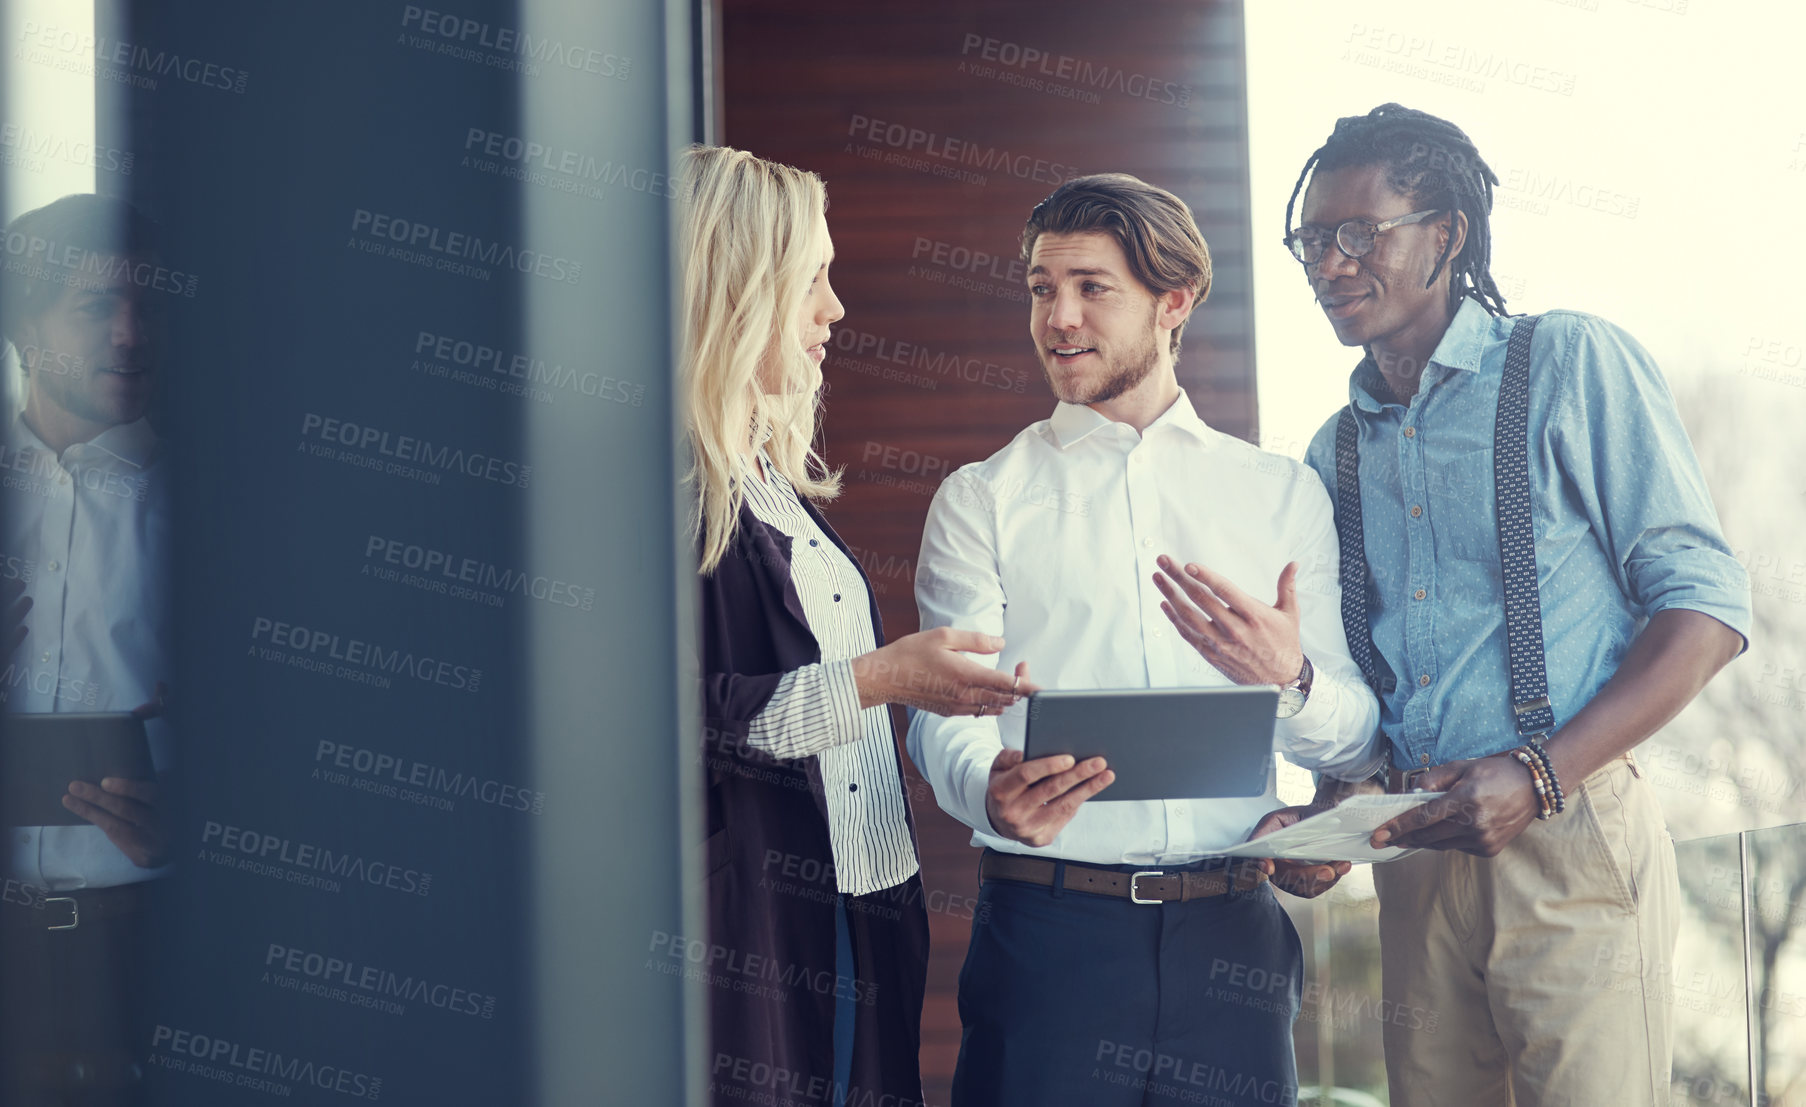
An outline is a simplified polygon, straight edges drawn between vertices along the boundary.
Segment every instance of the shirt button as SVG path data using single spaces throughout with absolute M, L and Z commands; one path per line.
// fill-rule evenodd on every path
M 1152 538 L 1143 538 L 1142 542 L 1143 548 L 1152 548 L 1153 546 Z
M 53 572 L 60 570 L 60 562 L 56 560 L 53 560 L 48 563 L 48 569 Z
M 1430 764 L 1430 755 L 1426 753 L 1421 756 L 1421 763 L 1426 766 Z
M 1419 588 L 1414 593 L 1414 598 L 1418 600 L 1423 600 L 1427 594 L 1426 590 Z
M 849 783 L 849 792 L 856 792 L 858 789 L 858 783 Z
M 1161 638 L 1165 635 L 1163 629 L 1156 627 L 1152 633 L 1152 637 L 1157 638 Z
M 48 663 L 51 656 L 49 651 L 44 651 L 41 655 L 41 661 Z
M 809 541 L 809 545 L 813 547 L 818 546 L 819 542 L 815 539 L 811 538 Z
M 1404 437 L 1409 438 L 1415 438 L 1415 427 L 1408 426 L 1404 428 L 1403 433 Z
M 841 602 L 841 594 L 837 593 L 833 595 L 833 602 Z
M 1431 680 L 1429 675 L 1425 674 L 1420 676 L 1420 686 L 1428 686 Z
M 1420 505 L 1413 505 L 1410 509 L 1411 516 L 1415 518 L 1420 517 L 1422 513 L 1422 509 Z

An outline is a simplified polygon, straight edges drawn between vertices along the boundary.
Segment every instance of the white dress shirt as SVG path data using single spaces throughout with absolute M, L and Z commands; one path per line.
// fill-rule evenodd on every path
M 8 712 L 128 712 L 154 698 L 157 680 L 167 678 L 167 578 L 169 498 L 155 434 L 145 420 L 111 428 L 89 442 L 72 445 L 59 458 L 18 418 L 0 445 L 0 507 L 4 512 L 4 576 L 24 578 L 33 604 L 24 621 L 28 634 L 0 671 L 0 695 Z M 114 886 L 152 878 L 165 870 L 138 868 L 94 825 L 14 828 L 8 829 L 12 876 L 54 891 Z M 147 722 L 154 765 L 161 771 L 169 760 L 162 720 Z
M 922 630 L 948 625 L 1004 637 L 1003 652 L 973 659 L 1009 670 L 1027 660 L 1032 680 L 1045 689 L 1218 687 L 1232 684 L 1179 635 L 1161 609 L 1162 595 L 1153 583 L 1159 555 L 1207 565 L 1264 603 L 1276 603 L 1278 578 L 1287 561 L 1298 561 L 1302 646 L 1316 670 L 1306 707 L 1276 726 L 1276 747 L 1296 764 L 1345 779 L 1364 779 L 1385 763 L 1377 738 L 1378 707 L 1347 651 L 1339 610 L 1338 547 L 1330 500 L 1315 473 L 1301 463 L 1256 448 L 1206 426 L 1184 393 L 1142 435 L 1083 406 L 1060 404 L 1050 419 L 1033 424 L 988 460 L 961 468 L 940 485 L 926 522 L 915 584 Z M 1246 839 L 1262 815 L 1278 806 L 1272 773 L 1261 797 L 1178 801 L 1109 801 L 1108 788 L 1084 805 L 1050 845 L 1038 849 L 995 835 L 984 808 L 990 765 L 1002 748 L 1023 748 L 1027 704 L 1019 704 L 997 719 L 914 714 L 908 748 L 945 810 L 974 829 L 973 845 L 1094 863 L 1184 864 Z
M 792 538 L 790 576 L 823 660 L 786 673 L 766 707 L 752 721 L 747 744 L 780 758 L 816 757 L 825 795 L 837 887 L 843 894 L 865 894 L 901 884 L 919 869 L 910 830 L 888 706 L 862 709 L 850 659 L 875 649 L 876 643 L 867 588 L 856 566 L 804 510 L 793 485 L 765 461 L 765 477 L 749 469 L 742 482 L 748 505 L 759 520 Z

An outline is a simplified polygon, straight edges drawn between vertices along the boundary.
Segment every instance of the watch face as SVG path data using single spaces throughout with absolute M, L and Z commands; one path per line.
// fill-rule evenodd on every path
M 1284 719 L 1294 716 L 1302 709 L 1306 702 L 1306 693 L 1296 688 L 1281 688 L 1277 703 L 1276 717 Z

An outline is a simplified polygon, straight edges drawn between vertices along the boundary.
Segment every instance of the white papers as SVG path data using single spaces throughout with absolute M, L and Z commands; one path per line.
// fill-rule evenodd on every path
M 1349 797 L 1334 808 L 1251 841 L 1218 851 L 1221 856 L 1313 861 L 1386 862 L 1415 851 L 1398 847 L 1372 848 L 1368 843 L 1373 831 L 1396 816 L 1439 797 L 1445 793 L 1420 792 L 1403 794 L 1366 794 Z

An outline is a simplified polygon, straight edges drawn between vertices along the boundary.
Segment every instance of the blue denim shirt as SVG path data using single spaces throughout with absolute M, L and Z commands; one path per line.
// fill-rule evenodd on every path
M 1549 687 L 1557 727 L 1564 725 L 1608 682 L 1646 618 L 1671 607 L 1701 611 L 1748 637 L 1751 619 L 1749 577 L 1729 549 L 1672 396 L 1649 354 L 1629 334 L 1598 317 L 1566 310 L 1544 314 L 1531 346 L 1528 466 Z M 1351 376 L 1350 395 L 1360 433 L 1360 487 L 1371 582 L 1369 600 L 1375 648 L 1397 678 L 1396 689 L 1382 698 L 1381 727 L 1392 740 L 1394 765 L 1407 769 L 1500 752 L 1520 743 L 1511 709 L 1493 478 L 1493 436 L 1497 398 L 1511 320 L 1493 317 L 1472 299 L 1464 301 L 1438 345 L 1408 408 L 1393 402 L 1373 362 L 1364 359 Z M 1316 434 L 1305 458 L 1335 497 L 1335 417 Z

